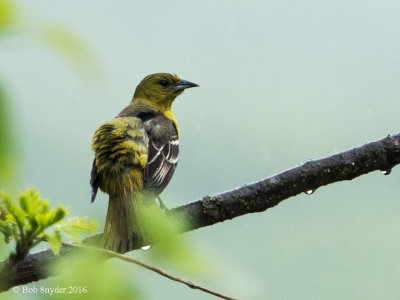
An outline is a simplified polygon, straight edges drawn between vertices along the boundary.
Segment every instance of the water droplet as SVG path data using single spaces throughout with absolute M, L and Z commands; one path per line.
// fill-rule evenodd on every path
M 384 175 L 389 175 L 391 173 L 391 169 L 387 169 L 389 170 L 383 170 L 380 172 Z
M 309 191 L 308 189 L 305 193 L 308 195 L 310 195 L 315 191 L 311 189 Z
M 150 245 L 146 245 L 146 246 L 141 247 L 141 250 L 146 251 L 150 249 L 152 247 Z

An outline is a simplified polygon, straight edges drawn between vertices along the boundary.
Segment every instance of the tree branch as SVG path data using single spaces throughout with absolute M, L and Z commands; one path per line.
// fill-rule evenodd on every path
M 320 187 L 332 183 L 345 180 L 350 180 L 373 171 L 380 170 L 387 176 L 393 167 L 400 163 L 400 133 L 398 133 L 347 151 L 332 155 L 325 158 L 309 161 L 301 165 L 254 183 L 248 184 L 233 190 L 211 196 L 206 196 L 194 202 L 172 209 L 167 212 L 168 217 L 189 221 L 189 226 L 184 231 L 188 231 L 207 226 L 246 214 L 263 211 L 276 205 L 286 199 L 304 192 L 310 193 Z M 47 267 L 59 258 L 52 254 L 50 249 L 29 255 L 15 265 L 10 267 L 3 262 L 0 266 L 0 291 L 6 290 L 14 286 L 42 279 L 55 274 L 49 274 Z M 101 234 L 88 238 L 83 242 L 88 245 L 98 245 L 101 238 Z M 64 256 L 77 250 L 63 246 L 59 256 Z M 140 248 L 145 243 L 136 240 L 133 249 Z

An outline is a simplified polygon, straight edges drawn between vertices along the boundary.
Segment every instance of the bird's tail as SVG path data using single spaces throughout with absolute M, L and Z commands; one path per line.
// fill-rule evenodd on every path
M 110 196 L 103 238 L 105 248 L 121 253 L 124 253 L 132 249 L 134 235 L 140 238 L 139 226 L 138 222 L 137 209 L 140 201 L 131 195 L 127 196 Z

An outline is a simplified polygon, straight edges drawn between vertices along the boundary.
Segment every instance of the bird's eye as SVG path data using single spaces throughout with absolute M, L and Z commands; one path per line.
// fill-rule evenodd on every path
M 158 83 L 164 88 L 168 88 L 166 87 L 170 86 L 170 82 L 168 80 L 162 79 L 164 80 L 160 80 Z

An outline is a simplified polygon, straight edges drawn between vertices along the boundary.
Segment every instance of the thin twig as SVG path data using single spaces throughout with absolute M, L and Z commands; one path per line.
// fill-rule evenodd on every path
M 197 289 L 215 296 L 223 299 L 232 300 L 239 300 L 236 298 L 229 297 L 201 286 L 191 281 L 186 280 L 175 276 L 168 273 L 160 269 L 137 260 L 110 250 L 104 249 L 97 247 L 84 246 L 84 245 L 68 243 L 69 242 L 61 242 L 65 246 L 79 248 L 90 250 L 95 250 L 112 256 L 128 262 L 133 263 L 147 269 L 157 273 L 167 278 L 184 284 L 193 289 Z

